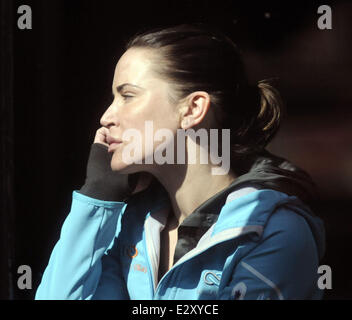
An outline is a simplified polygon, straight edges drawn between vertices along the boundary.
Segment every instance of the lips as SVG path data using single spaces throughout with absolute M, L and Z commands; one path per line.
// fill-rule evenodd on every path
M 106 140 L 109 145 L 114 144 L 112 143 L 116 143 L 118 144 L 122 142 L 122 140 L 115 138 L 111 136 L 107 136 Z
M 121 142 L 122 144 L 122 140 L 115 138 L 114 138 L 111 136 L 107 136 L 106 140 L 109 145 L 108 150 L 109 153 L 116 149 Z

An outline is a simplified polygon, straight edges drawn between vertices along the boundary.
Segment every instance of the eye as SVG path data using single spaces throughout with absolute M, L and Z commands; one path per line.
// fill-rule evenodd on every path
M 134 96 L 126 94 L 121 94 L 121 96 L 122 96 L 124 100 L 129 100 L 129 99 L 134 97 Z
M 128 95 L 121 95 L 125 100 L 133 97 L 134 96 Z

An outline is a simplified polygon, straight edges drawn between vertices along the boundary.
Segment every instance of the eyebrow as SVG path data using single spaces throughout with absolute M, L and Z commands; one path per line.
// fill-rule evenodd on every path
M 140 89 L 144 89 L 136 85 L 129 83 L 125 83 L 123 84 L 122 84 L 116 87 L 117 92 L 120 93 L 126 86 L 130 86 L 135 87 Z M 112 93 L 114 94 L 114 92 L 112 89 Z

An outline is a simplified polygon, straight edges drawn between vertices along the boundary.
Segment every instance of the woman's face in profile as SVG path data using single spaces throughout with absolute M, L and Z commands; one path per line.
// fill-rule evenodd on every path
M 156 148 L 161 142 L 165 143 L 165 138 L 161 141 L 153 143 L 154 133 L 159 129 L 168 129 L 175 135 L 176 131 L 179 127 L 179 114 L 175 105 L 171 103 L 168 95 L 170 91 L 170 84 L 156 75 L 153 71 L 154 64 L 150 58 L 153 53 L 151 50 L 138 48 L 131 48 L 123 54 L 116 65 L 112 87 L 114 98 L 112 103 L 105 112 L 100 120 L 101 124 L 109 129 L 109 133 L 111 137 L 122 141 L 122 143 L 118 144 L 113 151 L 111 166 L 113 170 L 123 170 L 124 173 L 131 173 L 145 170 L 145 166 L 140 164 L 126 164 L 123 160 L 123 150 L 132 146 L 130 138 L 124 138 L 124 134 L 131 133 L 135 136 L 136 130 L 141 137 L 140 144 L 136 139 L 134 146 L 140 146 L 140 155 L 133 160 L 141 161 L 151 156 Z M 152 125 L 153 128 L 150 134 L 146 134 L 146 125 L 149 131 Z

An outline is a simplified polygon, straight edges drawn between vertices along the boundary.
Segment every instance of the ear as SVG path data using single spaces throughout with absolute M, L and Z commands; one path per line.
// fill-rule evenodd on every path
M 180 107 L 181 112 L 180 125 L 182 129 L 187 129 L 192 127 L 198 124 L 203 120 L 209 109 L 210 105 L 210 97 L 208 93 L 203 91 L 196 91 L 187 96 L 183 101 L 181 108 Z

